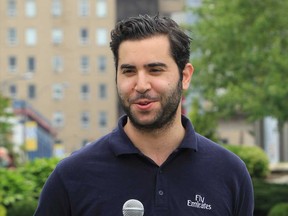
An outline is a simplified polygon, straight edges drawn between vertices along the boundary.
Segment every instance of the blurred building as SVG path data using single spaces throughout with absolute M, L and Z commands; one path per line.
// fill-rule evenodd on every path
M 256 126 L 255 136 L 256 138 L 257 144 L 264 149 L 267 154 L 269 158 L 271 163 L 275 163 L 279 162 L 288 161 L 288 122 L 284 125 L 282 133 L 279 133 L 278 126 L 278 122 L 275 118 L 267 116 L 267 117 L 259 121 L 257 121 Z
M 182 10 L 184 6 L 184 0 L 145 0 L 139 1 L 129 0 L 48 0 L 39 1 L 33 0 L 6 0 L 0 2 L 0 81 L 1 93 L 14 99 L 21 99 L 26 101 L 49 120 L 57 131 L 56 144 L 64 148 L 65 153 L 69 153 L 109 132 L 115 127 L 119 115 L 115 85 L 115 73 L 113 57 L 109 47 L 110 31 L 114 26 L 117 20 L 130 16 L 141 14 L 160 14 L 169 15 L 174 11 Z
M 13 110 L 15 117 L 11 118 L 11 122 L 13 126 L 13 133 L 12 140 L 13 138 L 14 148 L 15 152 L 22 154 L 23 153 L 22 148 L 24 151 L 25 157 L 30 160 L 37 158 L 47 157 L 48 158 L 54 156 L 54 146 L 55 142 L 56 132 L 52 127 L 49 121 L 24 100 L 13 100 Z M 25 145 L 22 147 L 23 143 Z
M 7 80 L 1 87 L 2 93 L 12 98 L 25 100 L 52 122 L 53 127 L 57 130 L 57 143 L 62 143 L 66 152 L 74 151 L 86 143 L 99 137 L 114 128 L 117 117 L 116 95 L 114 81 L 114 65 L 112 56 L 109 46 L 109 33 L 115 22 L 115 2 L 111 0 L 51 0 L 47 1 L 25 0 L 6 0 L 0 2 L 0 18 L 1 22 L 0 29 L 0 82 Z M 29 73 L 31 79 L 25 80 L 20 78 Z
M 132 16 L 142 15 L 146 14 L 151 15 L 156 15 L 158 14 L 166 16 L 170 16 L 174 13 L 179 12 L 184 10 L 185 4 L 185 0 L 143 0 L 139 1 L 131 0 L 117 0 L 117 19 L 118 21 L 126 18 Z

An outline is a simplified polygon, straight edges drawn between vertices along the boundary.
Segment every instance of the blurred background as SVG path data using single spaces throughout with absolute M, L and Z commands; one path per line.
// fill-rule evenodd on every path
M 201 0 L 51 0 L 6 0 L 0 2 L 0 168 L 1 179 L 0 188 L 0 215 L 2 205 L 10 215 L 14 204 L 24 200 L 25 196 L 33 197 L 32 204 L 36 200 L 47 177 L 59 160 L 111 131 L 116 126 L 118 118 L 124 113 L 118 105 L 115 84 L 115 71 L 113 57 L 109 47 L 110 33 L 116 22 L 127 17 L 142 14 L 169 16 L 182 26 L 193 39 L 191 46 L 191 63 L 196 67 L 190 88 L 183 98 L 183 113 L 190 118 L 197 132 L 217 142 L 237 154 L 245 161 L 252 177 L 263 181 L 255 181 L 255 190 L 262 191 L 261 195 L 255 194 L 257 207 L 254 215 L 267 215 L 274 205 L 288 201 L 288 123 L 288 72 L 287 50 L 288 39 L 287 18 L 288 2 L 282 0 L 270 1 L 220 0 L 216 2 Z M 19 178 L 23 179 L 24 188 L 18 188 Z M 271 188 L 271 192 L 263 195 L 262 188 Z M 269 197 L 278 196 L 276 200 Z

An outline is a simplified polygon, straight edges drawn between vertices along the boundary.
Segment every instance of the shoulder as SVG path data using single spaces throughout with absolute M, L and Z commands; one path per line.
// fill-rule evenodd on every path
M 221 145 L 214 142 L 198 134 L 197 133 L 198 151 L 198 156 L 203 168 L 207 168 L 212 175 L 217 176 L 221 178 L 224 178 L 226 182 L 230 185 L 234 185 L 235 188 L 240 186 L 238 185 L 247 185 L 247 189 L 251 190 L 251 178 L 245 163 L 239 156 L 225 148 Z
M 67 173 L 72 172 L 76 170 L 83 170 L 82 168 L 86 166 L 90 167 L 89 163 L 90 164 L 92 163 L 96 163 L 99 161 L 104 160 L 111 156 L 113 153 L 111 152 L 110 145 L 111 133 L 110 133 L 93 142 L 90 143 L 80 149 L 75 151 L 69 156 L 60 161 L 57 165 L 56 170 L 61 171 L 57 173 L 61 173 L 63 174 Z
M 224 168 L 240 171 L 241 170 L 246 170 L 246 166 L 244 162 L 243 162 L 241 158 L 221 145 L 210 140 L 206 138 L 201 135 L 196 133 L 197 144 L 198 150 L 199 155 L 203 157 L 208 157 L 217 164 L 219 165 L 217 166 L 221 166 Z
M 194 157 L 196 157 L 197 164 L 201 167 L 210 168 L 212 169 L 222 167 L 221 169 L 228 170 L 245 170 L 246 166 L 242 160 L 238 156 L 232 152 L 228 150 L 219 144 L 214 142 L 211 140 L 201 135 L 195 131 L 192 124 L 189 119 L 182 115 L 182 123 L 186 130 L 186 134 L 181 147 L 193 149 L 195 152 Z
M 198 134 L 196 134 L 198 145 L 198 150 L 197 152 L 202 168 L 206 172 L 208 176 L 213 178 L 213 185 L 217 187 L 222 187 L 222 192 L 228 197 L 232 197 L 232 202 L 234 206 L 234 215 L 252 215 L 254 199 L 253 194 L 253 188 L 251 178 L 245 163 L 237 155 L 223 147 L 223 146 L 212 141 Z M 223 182 L 226 188 L 230 188 L 227 190 L 223 189 Z M 247 208 L 243 208 L 244 205 Z

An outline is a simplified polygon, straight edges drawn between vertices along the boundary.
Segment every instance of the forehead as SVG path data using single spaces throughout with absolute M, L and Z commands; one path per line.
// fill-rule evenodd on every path
M 152 61 L 150 60 L 157 61 L 172 58 L 170 50 L 170 45 L 168 37 L 164 35 L 157 35 L 159 36 L 155 36 L 139 40 L 128 40 L 121 43 L 119 47 L 119 63 L 130 63 L 142 61 Z M 132 62 L 127 62 L 127 61 L 131 61 Z

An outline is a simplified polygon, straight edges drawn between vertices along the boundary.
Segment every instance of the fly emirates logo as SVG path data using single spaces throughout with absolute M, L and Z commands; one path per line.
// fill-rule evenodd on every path
M 205 197 L 203 197 L 200 195 L 196 194 L 195 196 L 195 200 L 194 201 L 192 200 L 187 200 L 187 206 L 190 207 L 202 209 L 209 210 L 213 209 L 211 208 L 213 207 L 209 204 L 205 203 Z

